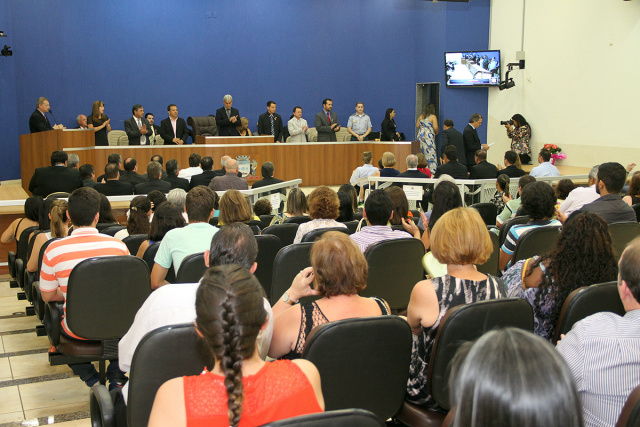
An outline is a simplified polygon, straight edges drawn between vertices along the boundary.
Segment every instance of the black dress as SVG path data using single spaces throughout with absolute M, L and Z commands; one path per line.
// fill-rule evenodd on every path
M 107 127 L 105 127 L 95 132 L 95 146 L 108 146 Z M 109 119 L 104 113 L 99 120 L 95 121 L 91 115 L 88 116 L 88 124 L 95 126 L 93 127 L 98 127 L 102 125 L 106 121 Z
M 381 125 L 381 141 L 394 141 L 396 138 L 396 125 L 394 120 L 385 118 Z

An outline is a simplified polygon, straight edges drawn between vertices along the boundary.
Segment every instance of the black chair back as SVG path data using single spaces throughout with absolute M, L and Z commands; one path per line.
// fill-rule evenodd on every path
M 360 221 L 362 219 L 363 215 L 363 213 L 362 212 L 358 212 L 353 214 L 353 220 L 356 221 Z
M 289 223 L 300 224 L 311 221 L 311 219 L 308 215 L 305 215 L 301 216 L 296 216 L 290 217 L 285 219 L 284 223 Z
M 353 234 L 356 232 L 359 222 L 359 220 L 352 220 L 354 221 L 349 221 L 344 223 L 349 231 L 349 234 Z M 366 225 L 364 222 L 363 225 Z
M 546 226 L 534 228 L 521 235 L 517 242 L 512 261 L 512 265 L 518 261 L 532 257 L 536 255 L 541 255 L 553 249 L 560 237 L 561 227 L 557 226 Z
M 201 253 L 192 254 L 185 257 L 181 263 L 176 278 L 176 283 L 195 283 L 199 282 L 207 268 L 205 264 L 204 256 L 204 252 L 199 252 Z
M 400 317 L 392 316 L 377 316 L 373 317 L 351 318 L 323 324 L 315 328 L 307 338 L 302 357 L 314 363 L 320 373 L 326 410 L 357 408 L 368 410 L 385 420 L 396 414 L 401 407 L 405 397 L 411 354 L 411 331 L 407 322 Z
M 487 226 L 492 225 L 496 225 L 497 209 L 496 205 L 492 203 L 477 203 L 470 206 L 477 210 L 480 214 L 483 220 Z
M 218 226 L 218 217 L 213 217 L 209 219 L 209 224 L 211 224 L 213 226 Z
M 632 207 L 636 214 L 636 218 L 639 223 L 640 221 L 640 203 L 639 203 L 632 205 Z
M 273 273 L 271 287 L 271 301 L 274 302 L 278 300 L 286 290 L 290 287 L 293 280 L 300 271 L 305 268 L 311 266 L 310 257 L 310 251 L 313 243 L 308 242 L 306 243 L 299 243 L 286 246 L 279 250 L 273 264 Z
M 115 225 L 111 224 L 110 226 L 106 227 L 101 230 L 99 229 L 100 234 L 105 234 L 113 237 L 118 232 L 124 229 L 126 229 L 126 226 L 120 225 Z
M 593 314 L 601 312 L 612 312 L 624 316 L 625 310 L 619 295 L 616 281 L 614 281 L 577 288 L 567 296 L 562 307 L 556 325 L 553 342 L 556 343 L 562 334 L 568 333 L 572 328 L 575 323 Z
M 270 226 L 262 230 L 262 235 L 269 234 L 277 236 L 280 240 L 282 246 L 285 247 L 289 245 L 293 244 L 295 237 L 299 224 L 297 223 L 285 223 L 283 224 L 278 224 Z
M 632 390 L 621 411 L 616 424 L 615 427 L 636 427 L 640 426 L 640 384 L 634 389 Z
M 104 229 L 115 226 L 119 226 L 123 228 L 127 228 L 124 226 L 122 226 L 118 223 L 98 223 L 97 222 L 96 227 L 99 232 L 104 234 L 103 231 Z
M 123 241 L 127 247 L 131 255 L 136 256 L 138 250 L 143 242 L 148 239 L 148 234 L 136 234 L 134 235 L 130 235 L 124 238 Z
M 156 242 L 148 246 L 143 255 L 143 260 L 147 265 L 150 273 L 151 272 L 155 263 L 154 259 L 159 248 L 161 242 Z M 167 273 L 165 280 L 170 283 L 176 283 L 176 279 L 175 272 L 173 265 L 172 265 Z
M 25 288 L 25 273 L 28 260 L 27 255 L 28 255 L 29 237 L 30 234 L 36 232 L 39 228 L 36 226 L 26 228 L 20 233 L 20 237 L 17 246 L 15 265 L 15 277 L 19 286 L 23 291 Z
M 346 234 L 350 234 L 349 229 L 345 227 L 327 227 L 325 228 L 320 228 L 310 231 L 303 236 L 301 242 L 313 242 L 321 237 L 325 233 L 331 231 L 336 231 L 341 232 Z
M 261 224 L 260 225 L 260 229 L 264 229 L 271 225 L 270 224 L 274 216 L 275 215 L 261 215 L 259 216 Z
M 414 238 L 406 238 L 381 241 L 370 246 L 365 253 L 369 268 L 366 288 L 361 292 L 361 296 L 375 296 L 385 299 L 392 309 L 402 309 L 408 306 L 411 293 L 415 284 L 425 278 L 422 262 L 425 252 L 423 242 Z
M 529 221 L 529 215 L 523 215 L 521 216 L 517 216 L 505 222 L 500 230 L 499 236 L 499 240 L 500 246 L 502 246 L 512 226 L 516 225 L 525 224 Z
M 476 266 L 478 271 L 485 274 L 490 274 L 494 276 L 498 276 L 499 272 L 499 256 L 501 247 L 499 242 L 499 238 L 497 234 L 490 231 L 489 230 L 489 234 L 493 245 L 493 249 L 492 253 L 490 257 L 484 264 Z
M 265 424 L 260 427 L 384 427 L 385 423 L 371 412 L 360 409 L 348 409 L 344 410 L 329 411 L 305 415 L 276 421 Z
M 260 235 L 261 233 L 261 225 L 262 225 L 261 221 L 255 220 L 251 220 L 247 225 L 249 226 L 252 231 L 254 235 Z
M 264 289 L 266 297 L 271 298 L 271 291 L 275 258 L 281 248 L 281 244 L 278 237 L 270 234 L 255 236 L 258 245 L 257 264 L 257 268 L 254 274 Z
M 613 248 L 617 259 L 619 259 L 627 245 L 629 243 L 636 237 L 640 235 L 640 224 L 633 222 L 621 222 L 617 223 L 613 223 L 609 224 L 609 231 L 611 235 Z
M 493 300 L 481 301 L 470 304 L 456 306 L 449 309 L 441 321 L 433 347 L 427 376 L 429 391 L 439 406 L 446 410 L 450 410 L 449 390 L 448 383 L 451 370 L 451 362 L 458 348 L 465 342 L 473 341 L 489 330 L 502 327 L 516 327 L 533 332 L 534 325 L 533 310 L 530 304 L 522 298 L 504 298 Z

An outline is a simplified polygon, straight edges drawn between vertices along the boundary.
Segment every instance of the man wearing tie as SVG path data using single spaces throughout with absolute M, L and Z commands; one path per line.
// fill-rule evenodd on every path
M 465 155 L 467 170 L 469 170 L 476 165 L 475 160 L 475 151 L 483 149 L 481 150 L 487 151 L 490 147 L 486 144 L 481 144 L 479 137 L 477 133 L 477 129 L 482 123 L 483 119 L 481 115 L 476 113 L 471 116 L 469 120 L 469 123 L 465 128 L 463 132 L 463 142 L 465 150 Z
M 258 122 L 258 135 L 274 135 L 274 142 L 282 142 L 283 132 L 283 125 L 281 116 L 275 113 L 276 109 L 276 103 L 272 101 L 267 101 L 267 112 L 260 115 Z
M 239 136 L 236 128 L 240 123 L 240 117 L 239 112 L 236 108 L 232 108 L 233 99 L 231 95 L 228 94 L 223 97 L 223 102 L 224 106 L 216 111 L 216 123 L 218 127 L 218 132 L 219 136 Z
M 164 145 L 183 145 L 188 136 L 188 131 L 186 123 L 183 118 L 178 118 L 178 110 L 176 104 L 169 104 L 168 109 L 169 117 L 161 121 L 161 136 L 164 140 Z
M 316 114 L 314 122 L 318 135 L 317 141 L 322 142 L 337 141 L 336 134 L 340 129 L 338 122 L 337 114 L 332 112 L 332 100 L 328 98 L 323 100 L 323 111 Z
M 150 145 L 150 141 L 149 138 L 151 126 L 149 122 L 144 117 L 143 119 L 144 111 L 142 105 L 137 104 L 132 107 L 133 116 L 124 122 L 124 128 L 129 140 L 129 145 Z
M 150 145 L 162 145 L 163 141 L 160 135 L 160 127 L 154 124 L 154 115 L 151 113 L 146 113 L 145 116 L 150 125 L 149 129 L 150 131 L 148 135 L 150 141 Z
M 52 126 L 47 118 L 45 113 L 49 112 L 50 106 L 48 99 L 43 97 L 39 97 L 37 101 L 37 107 L 30 117 L 29 122 L 30 133 L 34 133 L 56 129 L 64 129 L 63 125 L 59 124 Z

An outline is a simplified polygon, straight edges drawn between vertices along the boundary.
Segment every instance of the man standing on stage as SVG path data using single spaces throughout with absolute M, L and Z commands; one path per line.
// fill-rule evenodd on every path
M 64 126 L 60 124 L 56 124 L 52 126 L 45 114 L 50 111 L 50 105 L 48 99 L 43 97 L 39 97 L 37 101 L 37 107 L 30 117 L 29 122 L 30 133 L 34 133 L 56 129 L 64 129 Z
M 283 132 L 283 125 L 281 116 L 275 113 L 276 109 L 276 103 L 272 101 L 267 101 L 267 112 L 260 115 L 259 117 L 257 130 L 259 135 L 274 135 L 274 142 L 282 142 Z
M 337 114 L 331 111 L 332 109 L 332 100 L 328 98 L 323 100 L 323 111 L 317 113 L 314 120 L 314 124 L 318 133 L 317 142 L 324 142 L 337 141 L 336 134 L 340 129 Z
M 238 134 L 236 128 L 240 123 L 240 117 L 239 112 L 236 108 L 232 108 L 233 99 L 231 95 L 228 94 L 223 97 L 223 102 L 224 106 L 216 111 L 216 123 L 218 127 L 218 132 L 219 136 L 237 136 Z

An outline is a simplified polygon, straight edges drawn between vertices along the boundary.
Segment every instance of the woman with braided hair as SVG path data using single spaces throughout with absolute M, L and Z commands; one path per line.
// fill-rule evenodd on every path
M 209 426 L 255 426 L 277 420 L 315 412 L 322 412 L 324 407 L 319 374 L 315 366 L 307 360 L 265 362 L 259 357 L 256 342 L 259 331 L 267 326 L 267 317 L 263 301 L 264 293 L 257 279 L 246 269 L 237 265 L 223 265 L 207 269 L 196 296 L 196 331 L 210 351 L 215 363 L 212 372 L 205 370 L 200 375 L 172 379 L 161 386 L 156 396 L 149 423 L 149 427 Z

